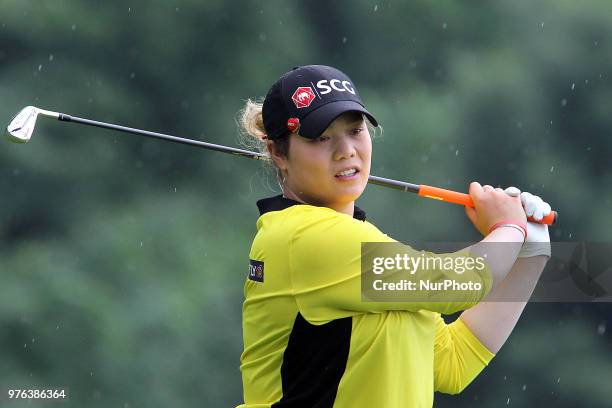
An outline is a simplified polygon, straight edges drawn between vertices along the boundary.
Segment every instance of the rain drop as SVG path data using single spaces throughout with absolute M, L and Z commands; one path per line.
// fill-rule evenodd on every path
M 132 12 L 131 11 L 131 7 L 128 8 L 128 13 Z
M 527 387 L 527 386 L 525 383 L 522 387 L 522 390 L 525 391 Z
M 458 156 L 459 152 L 458 148 L 455 152 L 455 156 Z
M 571 88 L 572 92 L 575 88 L 575 83 L 572 83 Z
M 567 99 L 563 98 L 561 101 L 561 106 L 565 107 L 567 104 Z
M 544 22 L 541 22 L 540 26 L 541 24 L 541 28 L 544 28 Z
M 374 12 L 377 12 L 378 8 L 378 5 L 375 5 L 374 8 Z
M 554 170 L 554 166 L 551 166 L 550 170 L 551 174 Z
M 342 43 L 345 44 L 346 44 L 348 40 L 347 41 L 347 37 L 343 37 L 342 39 Z
M 141 249 L 143 247 L 143 243 L 141 240 L 140 245 Z
M 442 25 L 443 30 L 446 30 L 447 28 L 447 24 L 445 21 Z
M 133 73 L 130 73 L 130 78 L 133 79 L 134 79 L 136 75 L 135 72 L 131 72 Z
M 42 71 L 42 66 L 43 68 L 42 64 L 38 66 L 38 71 Z
M 54 55 L 52 54 L 50 54 L 48 58 L 49 61 L 53 61 L 54 59 Z
M 76 24 L 74 24 L 71 26 L 71 30 L 74 31 L 75 31 L 77 27 Z
M 506 405 L 509 405 L 510 401 L 510 397 L 508 397 L 506 403 Z
M 606 330 L 606 322 L 602 322 L 598 325 L 597 329 L 597 333 L 598 335 L 602 335 L 605 334 Z

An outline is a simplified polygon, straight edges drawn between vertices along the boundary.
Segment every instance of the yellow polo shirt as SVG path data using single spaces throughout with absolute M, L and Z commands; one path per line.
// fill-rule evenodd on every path
M 360 261 L 361 242 L 396 242 L 365 220 L 365 213 L 356 207 L 354 218 L 327 208 L 307 205 L 277 196 L 257 202 L 261 212 L 250 254 L 249 273 L 244 287 L 243 324 L 244 351 L 241 357 L 244 403 L 239 408 L 298 407 L 370 408 L 375 407 L 432 407 L 434 391 L 458 394 L 486 366 L 493 356 L 459 319 L 447 326 L 440 315 L 466 309 L 477 303 L 491 287 L 489 271 L 474 273 L 469 279 L 480 281 L 485 289 L 458 302 L 363 302 L 361 298 Z

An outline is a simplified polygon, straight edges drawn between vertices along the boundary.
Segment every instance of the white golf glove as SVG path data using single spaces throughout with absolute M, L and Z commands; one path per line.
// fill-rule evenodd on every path
M 518 257 L 523 258 L 531 257 L 539 255 L 544 255 L 550 258 L 551 256 L 550 238 L 547 225 L 530 222 L 527 222 L 527 238 L 520 251 Z M 507 195 L 515 197 L 520 196 L 522 204 L 527 216 L 539 220 L 548 215 L 551 211 L 550 205 L 542 200 L 539 196 L 535 196 L 528 192 L 521 192 L 517 187 L 507 187 L 504 191 Z

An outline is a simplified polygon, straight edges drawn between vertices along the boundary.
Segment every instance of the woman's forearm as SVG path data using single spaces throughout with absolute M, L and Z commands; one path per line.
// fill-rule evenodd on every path
M 492 283 L 492 288 L 495 289 L 508 275 L 516 261 L 524 239 L 524 235 L 514 228 L 498 228 L 489 234 L 480 242 L 470 247 L 470 252 L 473 256 L 482 258 L 486 260 L 491 275 Z
M 526 258 L 518 258 L 505 279 L 490 292 L 484 301 L 463 312 L 460 317 L 463 322 L 482 343 L 493 353 L 497 353 L 507 339 L 514 328 L 526 304 L 529 299 L 546 264 L 548 257 L 544 256 L 537 256 Z

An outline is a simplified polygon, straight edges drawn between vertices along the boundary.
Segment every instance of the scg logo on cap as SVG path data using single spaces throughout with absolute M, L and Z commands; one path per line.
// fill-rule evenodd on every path
M 315 98 L 315 95 L 311 87 L 298 87 L 291 97 L 297 109 L 308 107 Z
M 328 80 L 321 80 L 317 82 L 317 88 L 321 89 L 321 94 L 323 95 L 331 92 L 332 88 L 337 91 L 342 92 L 348 91 L 355 96 L 355 90 L 351 83 L 347 80 L 341 81 L 337 79 L 332 79 L 329 81 L 329 85 L 327 85 Z M 341 88 L 339 84 L 343 86 Z

